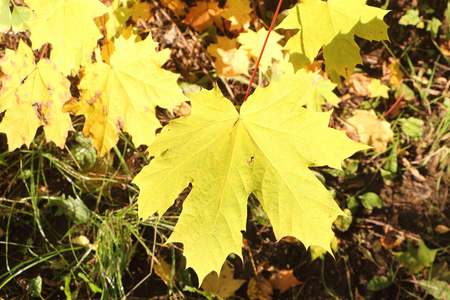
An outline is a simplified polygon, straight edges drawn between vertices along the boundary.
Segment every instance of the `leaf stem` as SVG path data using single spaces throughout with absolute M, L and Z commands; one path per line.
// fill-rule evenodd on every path
M 268 39 L 273 27 L 279 11 L 283 0 L 279 0 L 278 6 L 273 17 L 272 21 L 270 26 L 266 37 L 260 54 L 256 63 L 255 68 L 254 70 L 248 86 L 244 100 L 244 102 L 246 101 L 249 95 L 250 90 L 255 76 L 259 66 L 259 64 L 266 46 Z
M 386 117 L 397 105 L 400 102 L 404 95 L 404 93 L 402 93 L 396 101 L 390 108 L 383 116 L 379 118 L 380 121 Z
M 104 38 L 106 45 L 108 56 L 109 59 L 111 57 L 110 53 L 109 44 L 107 36 L 106 21 L 105 13 L 102 17 L 104 33 Z M 102 0 L 103 5 L 104 3 L 106 1 Z
M 49 43 L 45 43 L 45 45 L 43 47 L 38 61 L 40 61 L 43 57 L 47 50 L 48 46 Z

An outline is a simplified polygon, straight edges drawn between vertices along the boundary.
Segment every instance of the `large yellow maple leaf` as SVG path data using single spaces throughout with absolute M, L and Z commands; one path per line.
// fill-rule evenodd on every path
M 340 82 L 340 75 L 348 79 L 356 64 L 362 63 L 358 46 L 354 40 L 355 35 L 365 39 L 374 40 L 388 40 L 387 25 L 382 19 L 388 11 L 366 5 L 366 0 L 304 0 L 289 10 L 289 14 L 278 27 L 286 29 L 299 29 L 298 33 L 289 39 L 285 47 L 290 50 L 291 60 L 297 69 L 312 63 L 322 46 L 323 48 L 326 67 L 326 71 L 335 82 Z
M 34 49 L 38 48 L 45 43 L 51 43 L 53 48 L 51 55 L 51 59 L 65 75 L 69 75 L 72 70 L 77 70 L 79 66 L 90 62 L 92 52 L 97 44 L 97 40 L 102 36 L 93 19 L 102 15 L 110 10 L 98 0 L 26 0 L 26 2 L 34 12 L 35 16 L 30 22 L 31 39 Z
M 201 283 L 206 275 L 212 271 L 219 272 L 228 255 L 233 252 L 242 257 L 242 233 L 245 229 L 247 217 L 247 198 L 252 193 L 257 197 L 269 217 L 277 240 L 291 235 L 302 241 L 305 246 L 318 245 L 330 251 L 330 241 L 333 234 L 331 226 L 337 216 L 343 213 L 327 190 L 308 168 L 312 166 L 328 166 L 340 169 L 342 160 L 357 151 L 368 147 L 352 141 L 343 132 L 328 127 L 331 112 L 323 113 L 310 112 L 299 105 L 299 101 L 312 85 L 312 76 L 302 76 L 297 74 L 271 84 L 266 88 L 258 88 L 242 106 L 239 114 L 231 102 L 224 98 L 217 87 L 210 91 L 204 90 L 198 94 L 190 94 L 193 114 L 169 122 L 148 150 L 153 159 L 134 179 L 141 191 L 138 202 L 139 217 L 146 218 L 158 212 L 160 218 L 171 205 L 181 191 L 191 183 L 193 188 L 183 204 L 183 211 L 168 242 L 180 242 L 184 244 L 184 254 L 187 260 L 187 266 L 195 270 Z
M 154 141 L 155 131 L 161 125 L 155 115 L 155 107 L 158 106 L 170 109 L 182 102 L 185 98 L 177 84 L 178 75 L 160 68 L 170 57 L 170 49 L 157 52 L 154 50 L 158 44 L 149 36 L 144 41 L 136 42 L 132 39 L 125 40 L 122 36 L 115 41 L 115 52 L 110 59 L 110 65 L 100 62 L 87 65 L 84 71 L 84 75 L 79 85 L 82 96 L 80 101 L 66 104 L 63 110 L 72 112 L 78 115 L 85 115 L 86 119 L 82 134 L 91 138 L 99 156 L 103 156 L 117 143 L 120 129 L 130 134 L 136 146 L 144 144 L 149 145 Z
M 249 30 L 248 32 L 240 34 L 236 40 L 243 45 L 239 49 L 247 50 L 254 61 L 256 62 L 260 54 L 266 37 L 268 32 L 265 28 L 261 28 L 256 32 Z M 272 31 L 267 42 L 265 49 L 264 54 L 261 59 L 260 66 L 264 72 L 272 65 L 272 59 L 283 60 L 282 46 L 278 42 L 284 37 Z
M 70 82 L 59 72 L 54 64 L 48 60 L 41 60 L 35 65 L 33 52 L 24 42 L 20 41 L 17 52 L 6 50 L 6 54 L 0 61 L 0 67 L 7 76 L 3 83 L 4 87 L 0 92 L 0 112 L 6 111 L 3 119 L 0 124 L 0 132 L 6 133 L 8 140 L 8 145 L 10 152 L 24 144 L 28 146 L 32 141 L 39 127 L 43 125 L 47 141 L 53 141 L 59 147 L 63 149 L 69 130 L 73 130 L 69 114 L 62 113 L 62 108 L 65 102 L 70 99 Z

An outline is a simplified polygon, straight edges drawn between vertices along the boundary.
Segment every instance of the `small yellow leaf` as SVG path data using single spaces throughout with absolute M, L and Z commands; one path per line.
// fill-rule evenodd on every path
M 230 30 L 239 30 L 243 29 L 246 31 L 250 25 L 251 18 L 250 13 L 254 10 L 250 6 L 250 0 L 228 0 L 222 15 L 223 18 L 231 22 Z
M 265 40 L 267 35 L 267 31 L 264 27 L 257 31 L 259 32 L 255 32 L 251 30 L 245 33 L 240 34 L 237 41 L 243 45 L 239 49 L 247 50 L 254 61 L 256 62 L 260 54 Z M 264 54 L 261 59 L 260 63 L 260 67 L 265 71 L 272 65 L 272 59 L 283 60 L 282 47 L 278 42 L 284 37 L 275 32 L 271 32 L 265 48 Z
M 404 75 L 402 71 L 401 72 L 400 64 L 396 61 L 395 61 L 388 65 L 389 70 L 391 71 L 391 75 L 389 79 L 389 81 L 390 85 L 396 88 L 398 88 L 400 85 L 404 77 Z
M 210 44 L 207 49 L 207 50 L 212 56 L 216 58 L 215 65 L 217 74 L 227 77 L 232 77 L 237 76 L 241 74 L 248 74 L 249 60 L 247 55 L 247 51 L 240 49 L 236 49 L 236 41 L 233 39 L 229 39 L 226 37 L 220 37 L 219 35 L 217 44 Z
M 378 97 L 389 98 L 388 92 L 390 90 L 388 86 L 381 84 L 381 81 L 378 79 L 372 78 L 371 82 L 368 87 L 368 88 L 371 92 L 371 96 L 370 97 L 374 98 Z
M 365 144 L 373 147 L 375 151 L 385 151 L 387 147 L 388 142 L 394 141 L 394 135 L 390 123 L 384 120 L 379 120 L 374 111 L 357 110 L 354 116 L 348 119 L 347 123 L 356 128 L 361 142 Z

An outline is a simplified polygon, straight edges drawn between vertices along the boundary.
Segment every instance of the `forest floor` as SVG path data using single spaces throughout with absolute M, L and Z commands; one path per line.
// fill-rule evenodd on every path
M 363 62 L 354 75 L 334 90 L 341 100 L 332 115 L 332 127 L 347 130 L 345 121 L 358 110 L 374 110 L 380 118 L 401 98 L 386 119 L 395 135 L 384 150 L 360 152 L 345 161 L 343 171 L 326 168 L 314 168 L 315 173 L 352 218 L 338 220 L 334 226 L 337 242 L 333 255 L 307 250 L 298 240 L 286 238 L 276 242 L 269 220 L 256 198 L 249 197 L 247 228 L 244 233 L 243 260 L 231 254 L 227 260 L 234 268 L 234 275 L 223 286 L 235 286 L 232 299 L 450 299 L 450 92 L 450 10 L 450 2 L 429 0 L 409 1 L 388 1 L 386 18 L 390 41 L 375 42 L 358 39 Z M 100 160 L 87 140 L 80 133 L 85 119 L 73 117 L 77 133 L 71 133 L 64 150 L 47 143 L 41 130 L 30 148 L 8 152 L 6 135 L 0 134 L 0 299 L 20 299 L 38 297 L 45 299 L 122 299 L 179 299 L 216 298 L 214 294 L 200 289 L 194 271 L 185 268 L 181 244 L 163 244 L 174 228 L 189 189 L 185 190 L 158 223 L 155 216 L 145 221 L 138 219 L 136 203 L 139 191 L 130 181 L 149 162 L 144 147 L 135 148 L 124 133 L 113 151 Z M 211 88 L 215 80 L 223 92 L 236 106 L 242 104 L 249 80 L 244 75 L 228 80 L 215 74 L 211 57 L 205 50 L 214 36 L 216 29 L 198 33 L 167 8 L 156 8 L 154 20 L 136 24 L 142 34 L 150 30 L 162 47 L 172 49 L 172 59 L 164 67 L 180 75 L 180 81 L 189 84 L 189 88 Z M 390 85 L 389 98 L 370 97 L 369 77 Z M 417 9 L 424 26 L 398 24 L 401 17 Z M 0 51 L 18 45 L 16 38 L 3 38 Z M 158 114 L 163 125 L 172 115 L 161 109 Z M 274 11 L 276 3 L 266 0 L 266 15 Z M 389 66 L 396 62 L 399 71 L 394 75 Z M 391 77 L 396 77 L 401 84 L 392 87 Z M 380 1 L 369 1 L 369 5 L 381 7 Z M 286 289 L 276 284 L 277 279 L 286 283 Z M 433 29 L 434 18 L 443 22 Z M 291 7 L 294 1 L 286 1 L 283 8 Z M 259 84 L 268 84 L 268 78 L 261 78 Z M 349 136 L 357 140 L 357 133 L 349 131 Z M 270 18 L 259 16 L 268 25 Z M 179 38 L 176 27 L 185 38 Z M 185 1 L 191 7 L 195 2 Z

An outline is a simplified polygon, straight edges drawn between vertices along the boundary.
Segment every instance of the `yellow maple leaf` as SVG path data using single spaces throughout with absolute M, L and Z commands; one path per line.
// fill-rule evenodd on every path
M 375 151 L 385 151 L 387 147 L 388 142 L 394 140 L 394 135 L 390 123 L 384 120 L 379 120 L 374 111 L 356 110 L 355 115 L 347 120 L 347 123 L 356 128 L 359 137 L 361 142 L 365 144 L 373 147 Z
M 241 107 L 238 113 L 231 101 L 225 99 L 218 88 L 190 95 L 192 110 L 189 116 L 171 120 L 148 149 L 149 154 L 153 159 L 132 181 L 140 187 L 138 211 L 140 217 L 147 218 L 157 212 L 161 218 L 182 190 L 191 183 L 193 188 L 183 205 L 183 211 L 168 242 L 183 242 L 187 266 L 195 270 L 201 283 L 206 275 L 212 271 L 219 273 L 228 255 L 233 252 L 242 258 L 242 233 L 246 225 L 248 196 L 253 192 L 270 219 L 276 240 L 292 235 L 302 241 L 305 246 L 319 245 L 331 252 L 330 243 L 332 234 L 331 225 L 342 212 L 328 191 L 308 167 L 325 165 L 340 169 L 342 160 L 357 151 L 368 147 L 350 140 L 345 133 L 328 127 L 331 111 L 324 113 L 313 113 L 297 104 L 312 84 L 312 75 L 295 74 L 277 82 L 272 82 L 267 88 L 258 88 Z
M 295 65 L 296 69 L 312 63 L 322 46 L 326 65 L 326 71 L 335 82 L 340 82 L 340 75 L 348 79 L 356 64 L 362 63 L 359 53 L 359 48 L 354 39 L 354 35 L 371 40 L 388 40 L 387 27 L 382 18 L 388 11 L 366 5 L 366 0 L 304 0 L 288 11 L 288 15 L 277 28 L 300 29 L 287 43 L 285 47 L 291 52 L 291 60 Z
M 40 0 L 26 0 L 26 2 L 34 12 L 34 17 L 30 22 L 31 40 L 33 44 L 33 49 L 38 48 L 45 43 L 51 43 L 53 48 L 50 58 L 58 67 L 64 75 L 69 75 L 72 70 L 77 70 L 80 65 L 84 65 L 90 61 L 93 50 L 97 44 L 97 40 L 102 36 L 93 19 L 109 11 L 109 9 L 99 1 L 95 0 L 48 0 L 44 1 Z
M 219 35 L 217 44 L 212 44 L 208 46 L 207 50 L 212 56 L 216 58 L 215 65 L 217 74 L 227 77 L 232 77 L 237 76 L 241 74 L 248 74 L 249 60 L 247 55 L 247 51 L 240 49 L 236 49 L 236 43 L 235 39 L 230 39 L 226 37 L 220 37 Z
M 7 76 L 3 81 L 3 88 L 0 95 L 0 112 L 5 111 L 5 115 L 0 124 L 0 132 L 7 133 L 9 150 L 12 151 L 24 144 L 28 146 L 32 141 L 39 127 L 43 125 L 47 141 L 53 141 L 58 147 L 63 148 L 69 131 L 73 129 L 69 115 L 62 112 L 62 108 L 65 102 L 70 99 L 70 82 L 59 72 L 54 64 L 48 60 L 41 60 L 35 65 L 33 52 L 24 42 L 20 41 L 17 52 L 6 50 L 6 55 L 0 60 L 0 67 Z
M 173 12 L 179 16 L 184 16 L 186 13 L 186 11 L 185 11 L 187 7 L 185 3 L 179 0 L 161 0 L 162 5 L 168 8 L 173 11 Z
M 199 31 L 203 31 L 214 23 L 220 28 L 223 26 L 217 21 L 220 20 L 220 16 L 222 10 L 219 6 L 218 2 L 207 3 L 209 2 L 196 2 L 196 6 L 190 8 L 188 13 L 183 21 L 183 22 L 188 24 L 192 26 L 195 30 Z
M 245 33 L 240 34 L 237 39 L 242 45 L 239 49 L 247 50 L 255 63 L 259 56 L 267 34 L 267 30 L 265 28 L 261 28 L 257 33 L 251 30 Z M 260 62 L 260 66 L 264 72 L 272 65 L 272 59 L 283 60 L 282 47 L 278 42 L 284 37 L 272 31 L 267 42 L 264 53 Z
M 250 0 L 228 0 L 225 8 L 222 14 L 223 19 L 231 21 L 230 30 L 239 30 L 243 29 L 246 31 L 250 25 L 251 18 L 250 13 L 254 10 L 250 6 Z
M 86 119 L 82 134 L 91 138 L 99 156 L 104 156 L 117 142 L 120 129 L 130 134 L 136 146 L 144 144 L 148 145 L 153 142 L 156 129 L 161 126 L 155 115 L 155 107 L 171 108 L 183 101 L 185 98 L 177 84 L 178 75 L 160 68 L 169 58 L 170 50 L 166 49 L 159 52 L 155 51 L 157 44 L 150 36 L 143 41 L 135 43 L 133 39 L 126 40 L 122 37 L 115 40 L 115 50 L 110 59 L 110 65 L 100 62 L 87 65 L 79 87 L 83 93 L 80 101 L 67 104 L 63 109 L 79 115 L 85 115 Z

